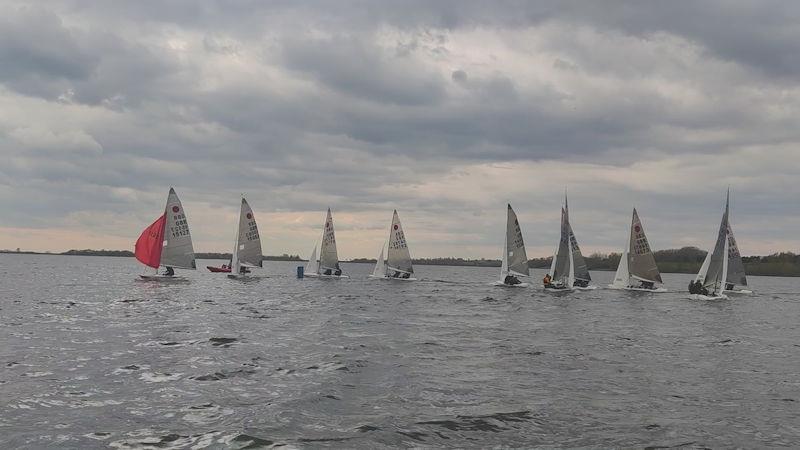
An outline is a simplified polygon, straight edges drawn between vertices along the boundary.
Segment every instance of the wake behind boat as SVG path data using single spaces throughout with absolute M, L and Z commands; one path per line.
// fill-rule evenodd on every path
M 227 277 L 233 279 L 243 279 L 252 278 L 248 275 L 251 271 L 250 268 L 263 267 L 263 258 L 259 232 L 253 211 L 243 196 L 241 200 L 240 213 L 235 242 L 230 266 L 230 272 Z
M 413 277 L 414 272 L 411 258 L 409 250 L 398 214 L 396 210 L 394 210 L 389 236 L 388 247 L 388 255 L 386 260 L 383 259 L 383 245 L 380 254 L 373 272 L 369 277 L 374 278 L 408 281 L 416 281 L 417 279 Z
M 608 288 L 644 292 L 668 292 L 661 286 L 663 282 L 636 208 L 633 211 L 628 243 L 623 250 L 613 283 Z
M 164 212 L 160 217 L 142 232 L 135 245 L 135 258 L 147 267 L 154 269 L 153 273 L 147 273 L 140 275 L 140 279 L 152 281 L 178 281 L 184 279 L 175 275 L 174 268 L 194 270 L 196 266 L 192 242 L 187 219 L 181 203 L 174 189 L 170 188 Z M 164 273 L 159 274 L 158 270 L 162 265 L 165 269 Z
M 509 203 L 507 206 L 507 220 L 500 278 L 493 285 L 511 287 L 529 287 L 528 283 L 521 282 L 518 277 L 529 277 L 529 268 L 523 238 L 516 214 Z
M 320 255 L 319 260 L 317 260 L 317 249 L 316 244 L 304 272 L 304 276 L 310 277 L 333 278 L 350 278 L 343 273 L 340 267 L 331 210 L 328 208 L 323 230 Z

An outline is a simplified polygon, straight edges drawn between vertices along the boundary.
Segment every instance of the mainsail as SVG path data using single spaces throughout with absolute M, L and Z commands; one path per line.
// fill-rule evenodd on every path
M 728 240 L 728 264 L 727 283 L 735 285 L 747 286 L 747 281 L 745 271 L 740 252 L 731 227 L 729 219 L 729 208 L 730 190 L 728 190 L 726 197 L 725 211 L 723 215 L 723 223 L 726 229 Z
M 571 254 L 569 234 L 569 224 L 566 216 L 566 212 L 562 207 L 561 212 L 561 231 L 559 245 L 555 257 L 555 262 L 551 266 L 551 278 L 555 281 L 566 283 L 570 273 L 574 272 L 570 263 L 575 258 Z
M 632 216 L 631 230 L 628 254 L 628 269 L 630 276 L 646 282 L 663 282 L 641 222 L 635 207 Z
M 151 267 L 156 268 L 160 265 L 164 266 L 187 269 L 195 269 L 195 258 L 187 219 L 181 203 L 174 189 L 170 187 L 164 214 L 160 217 L 143 232 L 136 244 L 136 256 L 139 261 Z
M 521 230 L 515 213 L 509 203 L 507 210 L 507 222 L 504 249 L 501 272 L 501 279 L 504 279 L 508 274 L 519 276 L 529 276 L 528 262 Z
M 587 282 L 591 281 L 591 277 L 589 273 L 588 267 L 582 254 L 570 222 L 569 217 L 568 200 L 565 192 L 565 204 L 564 208 L 568 230 L 568 232 L 573 254 L 575 278 L 578 280 L 582 280 Z
M 333 222 L 330 208 L 328 208 L 326 220 L 324 225 L 319 262 L 319 270 L 339 270 L 339 264 Z
M 242 198 L 237 234 L 236 248 L 234 249 L 235 263 L 242 265 L 253 267 L 263 267 L 263 259 L 259 233 L 253 211 L 245 199 Z M 238 274 L 238 265 L 236 268 Z
M 388 248 L 387 265 L 389 269 L 410 274 L 414 273 L 410 254 L 397 211 L 395 209 L 390 230 L 390 235 Z

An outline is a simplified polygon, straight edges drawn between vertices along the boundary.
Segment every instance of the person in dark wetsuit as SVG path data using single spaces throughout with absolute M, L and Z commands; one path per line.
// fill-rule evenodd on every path
M 521 281 L 516 277 L 512 275 L 508 275 L 504 278 L 503 283 L 507 285 L 514 285 L 521 284 Z
M 647 281 L 649 282 L 642 281 L 640 287 L 641 288 L 646 289 L 650 289 L 650 290 L 654 289 L 654 284 L 655 283 Z
M 330 275 L 332 274 L 332 270 L 330 269 L 326 269 L 324 273 L 324 275 Z
M 589 285 L 589 281 L 580 279 L 576 279 L 574 282 L 574 286 L 581 287 L 586 287 Z
M 339 276 L 341 276 L 342 272 L 342 270 L 338 268 L 337 268 L 334 273 L 334 275 Z
M 170 266 L 166 266 L 165 271 L 165 276 L 174 276 L 174 269 Z
M 410 278 L 411 273 L 403 273 L 402 276 L 403 279 L 407 279 Z
M 697 284 L 700 282 L 690 281 L 688 288 L 690 294 L 698 294 L 699 292 Z

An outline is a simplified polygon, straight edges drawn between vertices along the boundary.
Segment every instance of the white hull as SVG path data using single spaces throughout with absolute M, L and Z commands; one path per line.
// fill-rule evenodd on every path
M 633 287 L 625 286 L 627 287 L 622 287 L 616 286 L 612 284 L 608 284 L 608 288 L 614 290 L 623 290 L 639 292 L 660 293 L 664 293 L 669 291 L 665 288 L 661 287 L 652 289 Z
M 140 275 L 140 280 L 146 281 L 169 282 L 180 282 L 187 281 L 186 277 L 178 276 L 156 275 Z
M 711 295 L 694 294 L 690 294 L 689 293 L 688 298 L 692 300 L 706 300 L 704 301 L 713 300 L 719 300 L 728 299 L 728 298 L 725 294 L 715 296 Z
M 735 295 L 751 295 L 755 293 L 751 290 L 741 289 L 743 290 L 726 290 L 725 289 L 724 294 Z
M 573 289 L 576 290 L 582 290 L 586 291 L 591 290 L 596 290 L 597 288 L 597 286 L 593 285 L 589 285 L 585 287 L 574 286 Z
M 525 282 L 517 284 L 512 285 L 504 283 L 500 280 L 493 282 L 492 285 L 497 286 L 507 287 L 516 288 L 524 288 L 529 287 L 529 283 L 525 283 Z
M 375 279 L 391 280 L 396 281 L 417 281 L 418 279 L 413 277 L 409 278 L 399 278 L 393 277 L 383 276 L 371 274 L 369 277 Z
M 311 272 L 313 273 L 306 273 L 305 272 L 304 277 L 318 278 L 331 278 L 335 279 L 346 278 L 351 278 L 347 275 L 328 275 L 315 273 Z
M 545 292 L 562 293 L 571 292 L 575 289 L 566 287 L 562 288 L 555 288 L 545 287 L 543 288 Z

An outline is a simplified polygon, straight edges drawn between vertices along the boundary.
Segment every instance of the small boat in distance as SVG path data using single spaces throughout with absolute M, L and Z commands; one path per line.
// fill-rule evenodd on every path
M 237 233 L 230 266 L 230 272 L 227 276 L 232 279 L 240 279 L 249 278 L 250 268 L 263 267 L 263 260 L 262 249 L 260 241 L 260 236 L 254 214 L 251 208 L 243 196 L 241 200 L 240 214 L 237 229 Z
M 414 281 L 417 279 L 412 276 L 414 272 L 409 250 L 399 218 L 397 211 L 394 209 L 390 231 L 388 245 L 388 253 L 386 261 L 383 260 L 383 247 L 374 269 L 370 277 L 375 278 L 409 281 Z
M 665 288 L 655 285 L 663 282 L 636 208 L 633 209 L 629 238 L 627 244 L 624 248 L 613 282 L 608 288 L 646 292 L 668 292 Z
M 526 277 L 530 276 L 527 257 L 523 238 L 517 217 L 510 204 L 507 204 L 507 219 L 504 245 L 500 275 L 500 280 L 496 281 L 493 285 L 512 287 L 529 287 L 528 283 L 521 282 L 517 277 Z
M 230 262 L 228 265 L 224 264 L 218 267 L 216 266 L 206 266 L 209 271 L 213 273 L 231 273 L 231 269 Z
M 135 258 L 147 267 L 154 269 L 153 273 L 147 273 L 140 275 L 140 279 L 155 281 L 168 281 L 185 279 L 175 275 L 174 268 L 196 270 L 195 257 L 187 219 L 181 203 L 174 189 L 170 188 L 165 208 L 164 213 L 142 232 L 135 245 Z M 165 272 L 159 275 L 158 270 L 161 266 L 165 267 Z
M 349 278 L 349 276 L 343 274 L 339 262 L 331 210 L 328 208 L 323 230 L 319 260 L 317 260 L 317 247 L 315 246 L 310 257 L 305 270 L 304 276 L 311 277 L 344 278 Z

